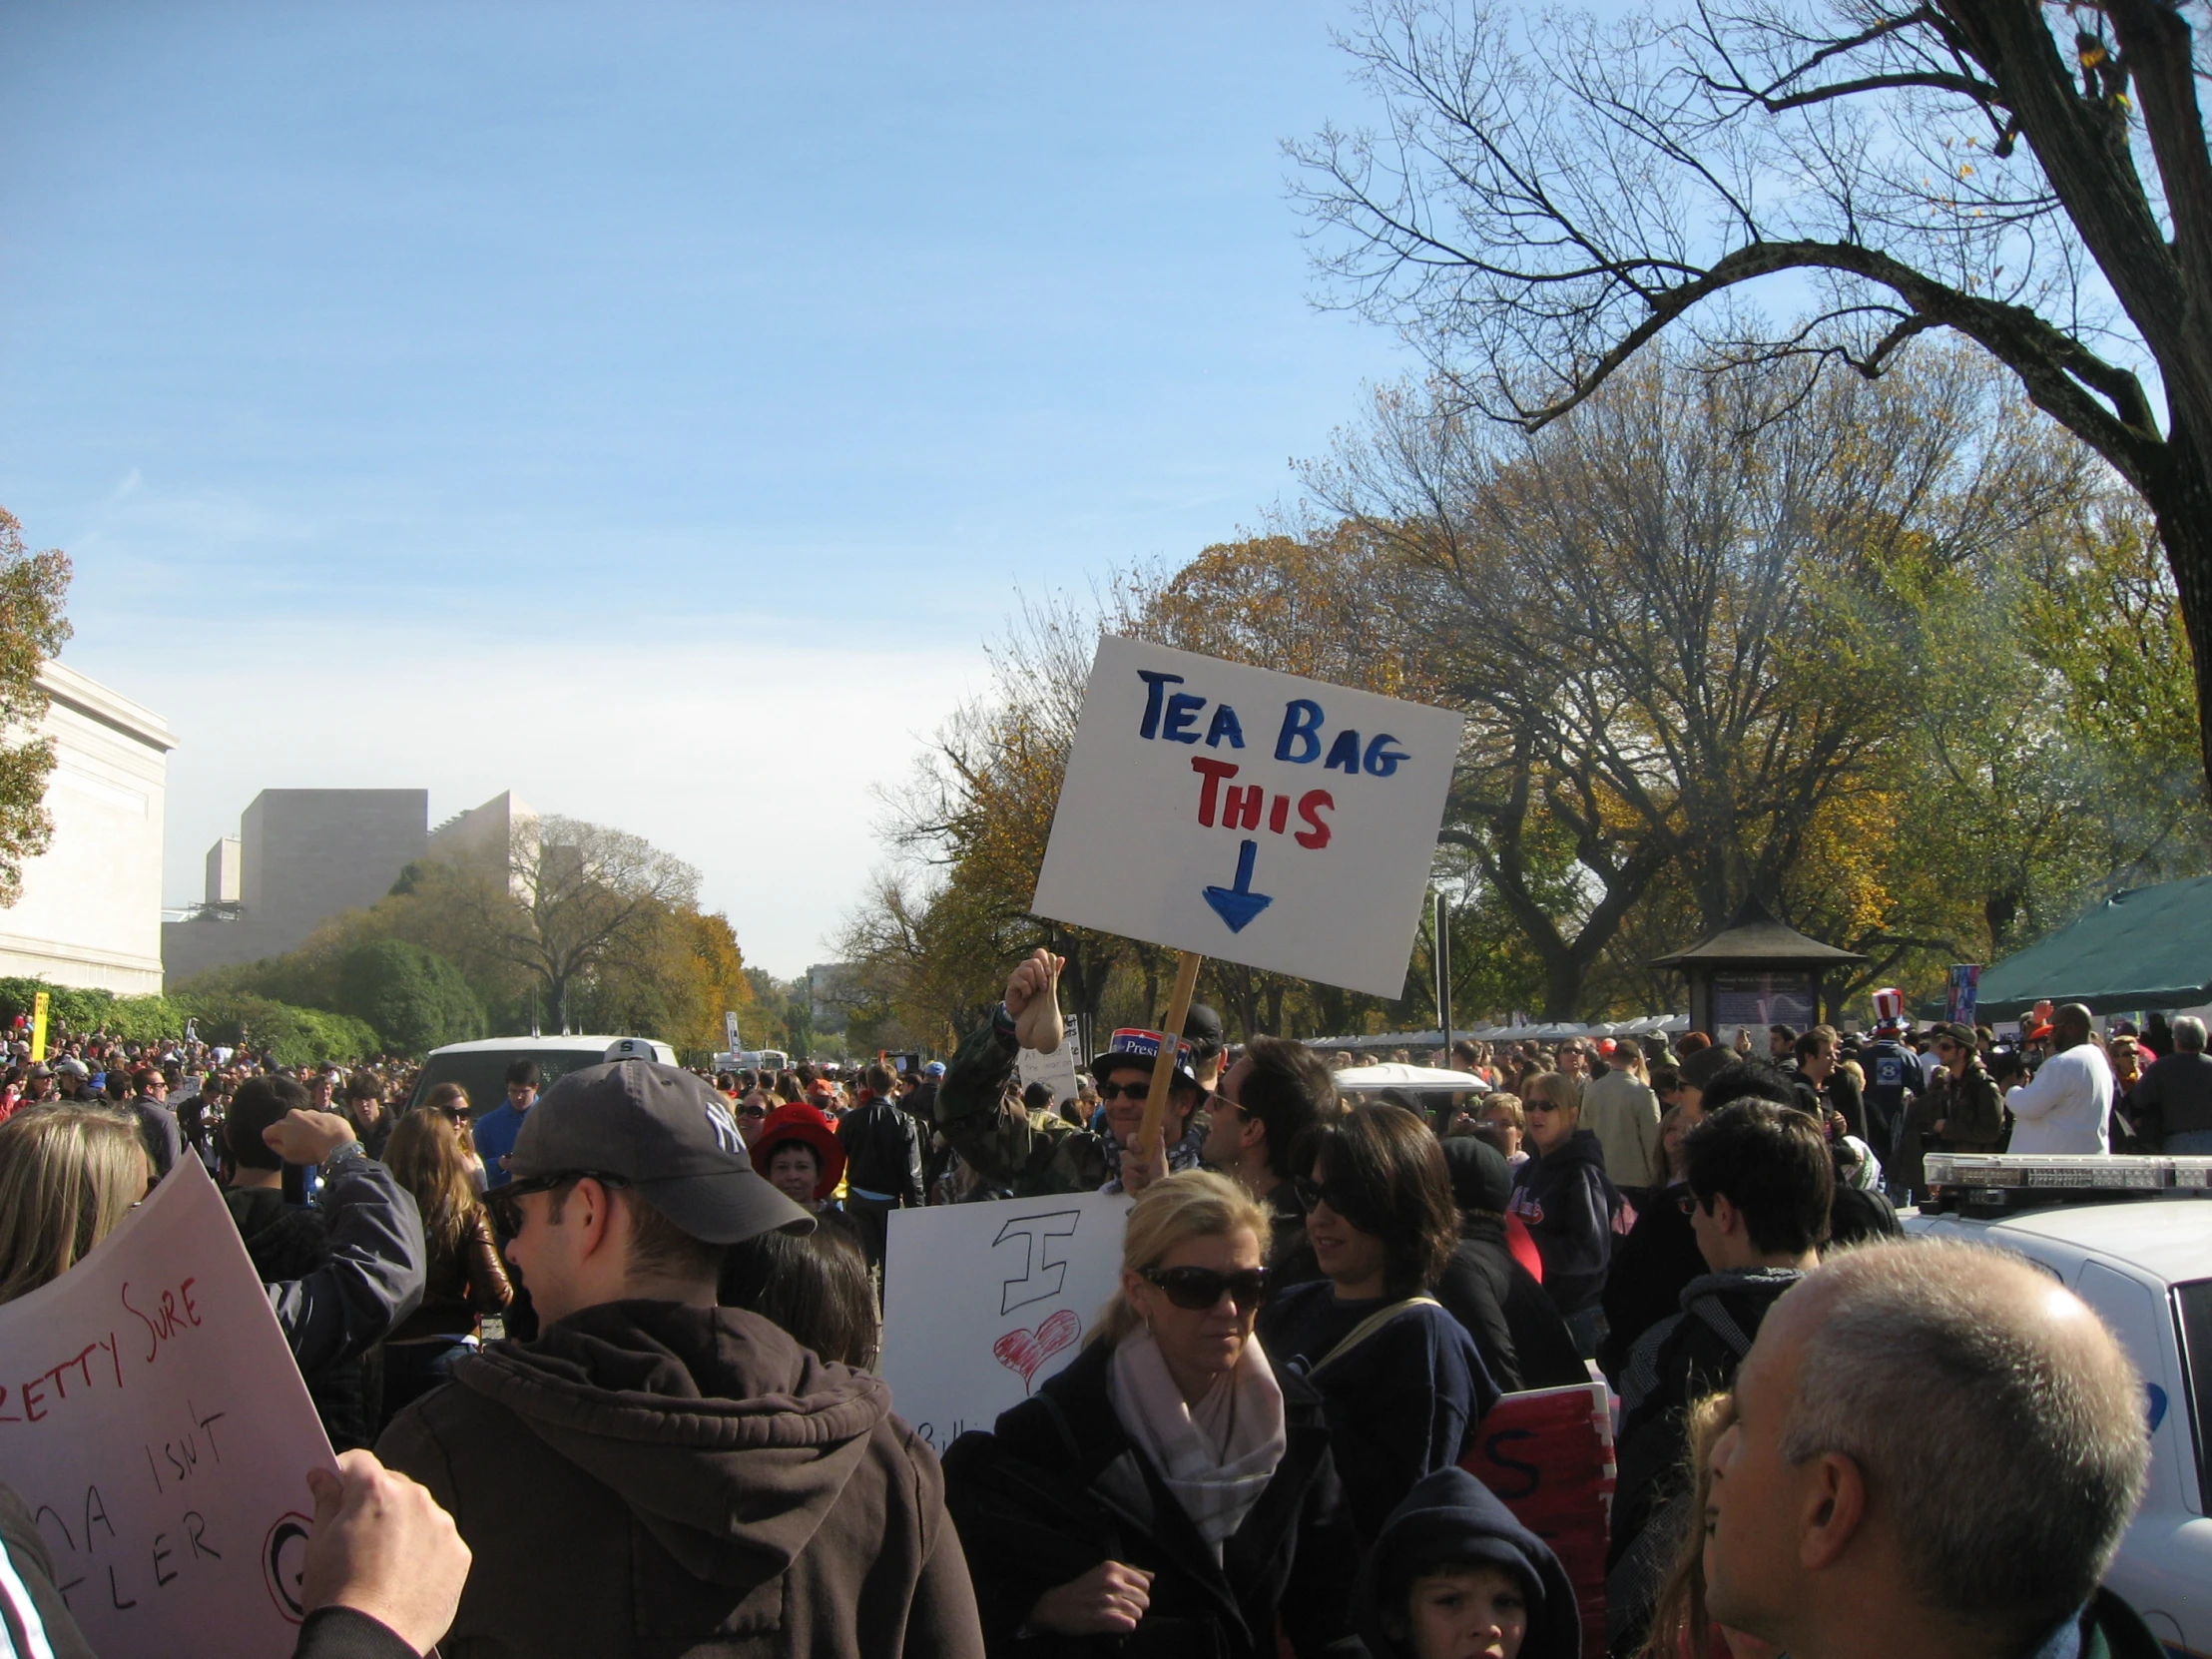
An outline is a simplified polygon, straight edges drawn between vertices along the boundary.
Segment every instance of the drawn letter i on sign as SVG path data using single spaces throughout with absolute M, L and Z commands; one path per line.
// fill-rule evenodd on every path
M 1065 1248 L 1056 1242 L 1074 1236 L 1081 1214 L 1071 1210 L 1016 1218 L 1004 1224 L 993 1240 L 992 1250 L 1016 1238 L 1023 1240 L 1022 1273 L 1002 1281 L 1001 1314 L 1060 1295 L 1067 1269 Z

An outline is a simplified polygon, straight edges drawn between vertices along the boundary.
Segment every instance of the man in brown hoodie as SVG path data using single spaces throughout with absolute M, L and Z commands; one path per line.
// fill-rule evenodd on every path
M 395 1418 L 376 1448 L 386 1463 L 422 1482 L 452 1515 L 475 1557 L 456 1622 L 440 1648 L 451 1659 L 662 1659 L 725 1654 L 982 1655 L 976 1607 L 934 1454 L 891 1410 L 888 1389 L 876 1379 L 822 1362 L 760 1316 L 715 1305 L 723 1249 L 774 1229 L 805 1230 L 813 1220 L 754 1173 L 724 1099 L 688 1072 L 633 1058 L 568 1074 L 539 1099 L 511 1153 L 512 1182 L 489 1195 L 544 1324 L 534 1343 L 496 1343 Z

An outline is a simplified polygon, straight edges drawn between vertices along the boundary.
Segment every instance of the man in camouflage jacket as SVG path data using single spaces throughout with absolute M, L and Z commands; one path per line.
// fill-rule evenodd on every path
M 1179 1057 L 1163 1123 L 1164 1156 L 1122 1158 L 1123 1148 L 1108 1136 L 1067 1123 L 1055 1113 L 1028 1113 L 1021 1106 L 1017 1062 L 1026 1027 L 1035 1027 L 1055 993 L 1059 961 L 1040 949 L 1016 966 L 1007 983 L 1006 997 L 989 1021 L 961 1043 L 948 1066 L 936 1102 L 937 1127 L 989 1196 L 1023 1198 L 1063 1193 L 1096 1192 L 1123 1178 L 1131 1192 L 1140 1190 L 1163 1160 L 1167 1170 L 1195 1167 L 1206 1128 L 1196 1112 L 1206 1093 Z M 1150 1075 L 1151 1055 L 1101 1056 L 1092 1066 L 1102 1091 L 1139 1085 Z M 1028 1046 L 1058 1047 L 1057 1036 L 1049 1045 L 1033 1040 Z

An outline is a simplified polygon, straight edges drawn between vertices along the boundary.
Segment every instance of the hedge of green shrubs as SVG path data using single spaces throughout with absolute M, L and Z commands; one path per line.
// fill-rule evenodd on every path
M 37 992 L 48 992 L 50 1019 L 74 1033 L 102 1032 L 131 1043 L 182 1037 L 187 1020 L 197 1020 L 200 1037 L 209 1042 L 236 1045 L 248 1034 L 256 1050 L 271 1050 L 279 1064 L 294 1066 L 353 1060 L 380 1052 L 385 1048 L 375 1029 L 359 1018 L 244 994 L 199 994 L 123 996 L 104 990 L 54 985 L 32 978 L 0 977 L 0 1021 L 12 1021 L 18 1013 L 30 1016 Z

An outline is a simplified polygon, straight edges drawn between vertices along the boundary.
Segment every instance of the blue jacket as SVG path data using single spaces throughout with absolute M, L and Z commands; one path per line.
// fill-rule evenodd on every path
M 1340 1301 L 1327 1280 L 1290 1288 L 1273 1296 L 1258 1318 L 1258 1336 L 1277 1374 L 1299 1374 L 1320 1393 L 1355 1526 L 1363 1539 L 1373 1539 L 1389 1514 L 1422 1475 L 1458 1463 L 1499 1392 L 1470 1335 L 1442 1306 L 1431 1303 L 1408 1308 L 1333 1361 L 1329 1357 L 1353 1329 L 1396 1300 Z

